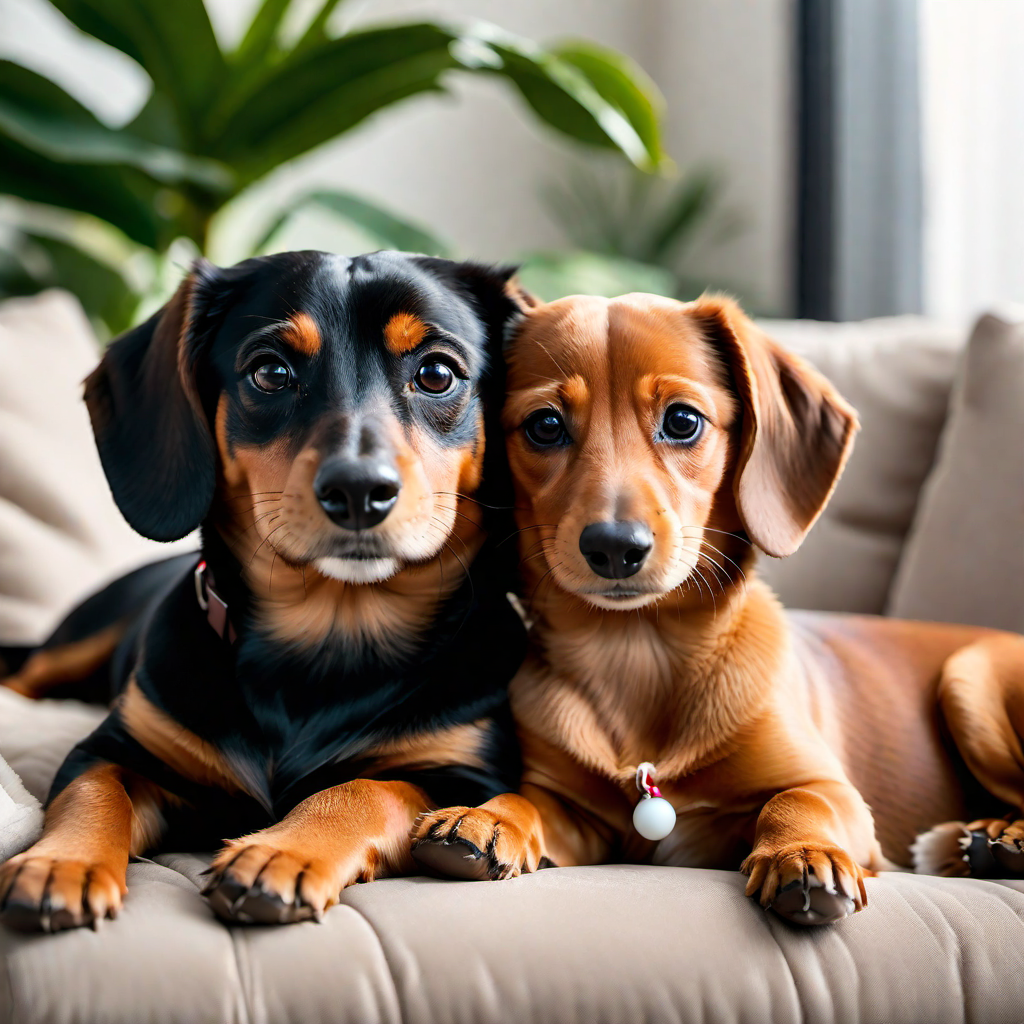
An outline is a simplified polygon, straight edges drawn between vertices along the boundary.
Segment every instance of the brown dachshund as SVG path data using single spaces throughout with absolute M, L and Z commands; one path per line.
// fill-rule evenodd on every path
M 509 390 L 503 416 L 517 497 L 526 605 L 532 621 L 532 652 L 512 685 L 512 701 L 525 756 L 521 794 L 504 794 L 476 808 L 453 807 L 424 817 L 414 832 L 420 861 L 461 877 L 508 877 L 540 866 L 625 861 L 740 869 L 748 875 L 747 894 L 800 925 L 828 923 L 864 907 L 864 876 L 922 859 L 926 870 L 963 874 L 972 866 L 1007 873 L 1024 871 L 1024 637 L 980 629 L 852 616 L 786 612 L 754 571 L 753 545 L 776 558 L 794 553 L 830 497 L 858 429 L 855 413 L 822 375 L 769 339 L 729 300 L 708 296 L 690 305 L 645 294 L 609 300 L 577 296 L 529 310 L 507 353 Z M 638 763 L 654 762 L 658 785 L 678 814 L 677 826 L 660 844 L 641 838 L 632 825 Z

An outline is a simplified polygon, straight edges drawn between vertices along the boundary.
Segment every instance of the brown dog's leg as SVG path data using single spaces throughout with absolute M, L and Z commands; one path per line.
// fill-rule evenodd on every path
M 1015 810 L 1007 819 L 983 819 L 965 826 L 967 833 L 987 842 L 994 863 L 985 874 L 1005 873 L 1024 874 L 1024 711 L 1024 638 L 1011 634 L 1001 634 L 984 638 L 954 653 L 944 664 L 939 696 L 945 720 L 968 767 L 990 792 Z
M 211 878 L 204 891 L 213 909 L 226 920 L 247 923 L 287 923 L 321 917 L 325 910 L 337 903 L 341 890 L 356 881 L 368 881 L 382 874 L 408 874 L 414 872 L 408 835 L 416 818 L 431 806 L 424 791 L 408 783 L 359 779 L 317 793 L 298 804 L 280 823 L 239 839 L 229 840 L 210 865 Z
M 133 839 L 133 822 L 138 843 L 144 844 L 153 834 L 142 835 L 146 822 L 133 818 L 133 803 L 124 785 L 124 770 L 110 763 L 102 763 L 83 772 L 54 799 L 47 811 L 43 836 L 32 848 L 0 865 L 0 919 L 10 926 L 25 930 L 55 931 L 89 924 L 95 927 L 104 917 L 115 917 L 126 891 L 125 876 Z
M 861 909 L 868 903 L 863 881 L 865 870 L 846 850 L 852 850 L 862 863 L 881 863 L 882 857 L 875 837 L 872 817 L 858 791 L 847 782 L 827 780 L 783 791 L 767 802 L 759 815 L 753 850 L 740 868 L 750 876 L 746 889 L 748 896 L 760 895 L 760 904 L 799 925 L 830 924 Z
M 417 822 L 412 835 L 414 856 L 424 867 L 449 877 L 477 880 L 504 879 L 535 871 L 545 859 L 558 866 L 600 863 L 607 859 L 610 842 L 588 816 L 542 786 L 524 782 L 520 794 L 503 794 L 478 807 L 449 807 L 425 815 Z

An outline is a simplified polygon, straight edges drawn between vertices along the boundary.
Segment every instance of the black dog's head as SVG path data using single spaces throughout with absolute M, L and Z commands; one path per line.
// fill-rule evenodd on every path
M 437 556 L 455 524 L 457 496 L 473 493 L 481 480 L 484 452 L 484 395 L 490 380 L 488 350 L 498 351 L 505 322 L 518 310 L 506 287 L 511 271 L 388 252 L 350 258 L 316 252 L 298 252 L 253 259 L 224 270 L 200 260 L 169 303 L 149 321 L 113 342 L 85 388 L 99 451 L 115 499 L 128 522 L 141 534 L 163 541 L 182 537 L 206 519 L 223 528 L 247 506 L 257 542 L 267 542 L 291 565 L 313 565 L 324 575 L 356 583 L 378 581 Z

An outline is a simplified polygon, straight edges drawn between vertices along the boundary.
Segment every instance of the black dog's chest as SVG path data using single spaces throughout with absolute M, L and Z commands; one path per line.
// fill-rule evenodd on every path
M 252 622 L 241 620 L 241 639 L 233 645 L 216 634 L 196 602 L 190 579 L 185 581 L 168 596 L 147 631 L 135 679 L 149 702 L 218 752 L 254 801 L 276 819 L 311 793 L 373 771 L 375 750 L 383 745 L 494 717 L 505 706 L 507 684 L 524 655 L 525 637 L 522 625 L 503 595 L 468 582 L 440 608 L 428 640 L 402 660 L 386 660 L 365 649 L 346 645 L 343 638 L 314 648 L 298 649 L 262 635 Z M 194 786 L 171 786 L 192 802 L 222 799 L 220 794 L 197 792 Z M 174 630 L 159 627 L 161 622 L 174 622 Z
M 247 782 L 264 781 L 264 795 L 279 814 L 308 794 L 306 780 L 317 779 L 313 789 L 345 781 L 359 772 L 382 739 L 430 726 L 418 720 L 410 700 L 423 683 L 414 678 L 411 665 L 386 666 L 349 655 L 343 649 L 321 651 L 316 658 L 299 658 L 287 665 L 257 642 L 240 653 L 235 683 L 256 732 L 251 738 L 226 722 L 222 743 L 247 762 Z

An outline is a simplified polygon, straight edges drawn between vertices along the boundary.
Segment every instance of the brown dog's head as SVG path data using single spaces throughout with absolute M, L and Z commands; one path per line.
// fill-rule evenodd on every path
M 102 461 L 115 499 L 129 523 L 145 536 L 164 541 L 184 536 L 205 520 L 248 550 L 272 551 L 292 567 L 311 566 L 326 576 L 352 583 L 372 583 L 436 557 L 456 527 L 459 501 L 479 486 L 484 458 L 484 398 L 490 385 L 489 350 L 500 345 L 504 320 L 518 307 L 503 293 L 510 272 L 388 252 L 350 258 L 314 251 L 260 257 L 223 270 L 199 260 L 172 300 L 148 321 L 114 342 L 87 383 L 86 396 Z
M 728 299 L 709 297 L 687 304 L 650 295 L 635 294 L 613 299 L 572 297 L 537 307 L 527 314 L 506 354 L 508 395 L 503 413 L 528 579 L 548 575 L 555 586 L 605 610 L 640 608 L 689 583 L 715 585 L 710 573 L 729 575 L 736 538 L 747 538 L 769 555 L 784 556 L 796 550 L 828 500 L 848 456 L 857 426 L 855 413 L 823 376 L 769 339 Z

